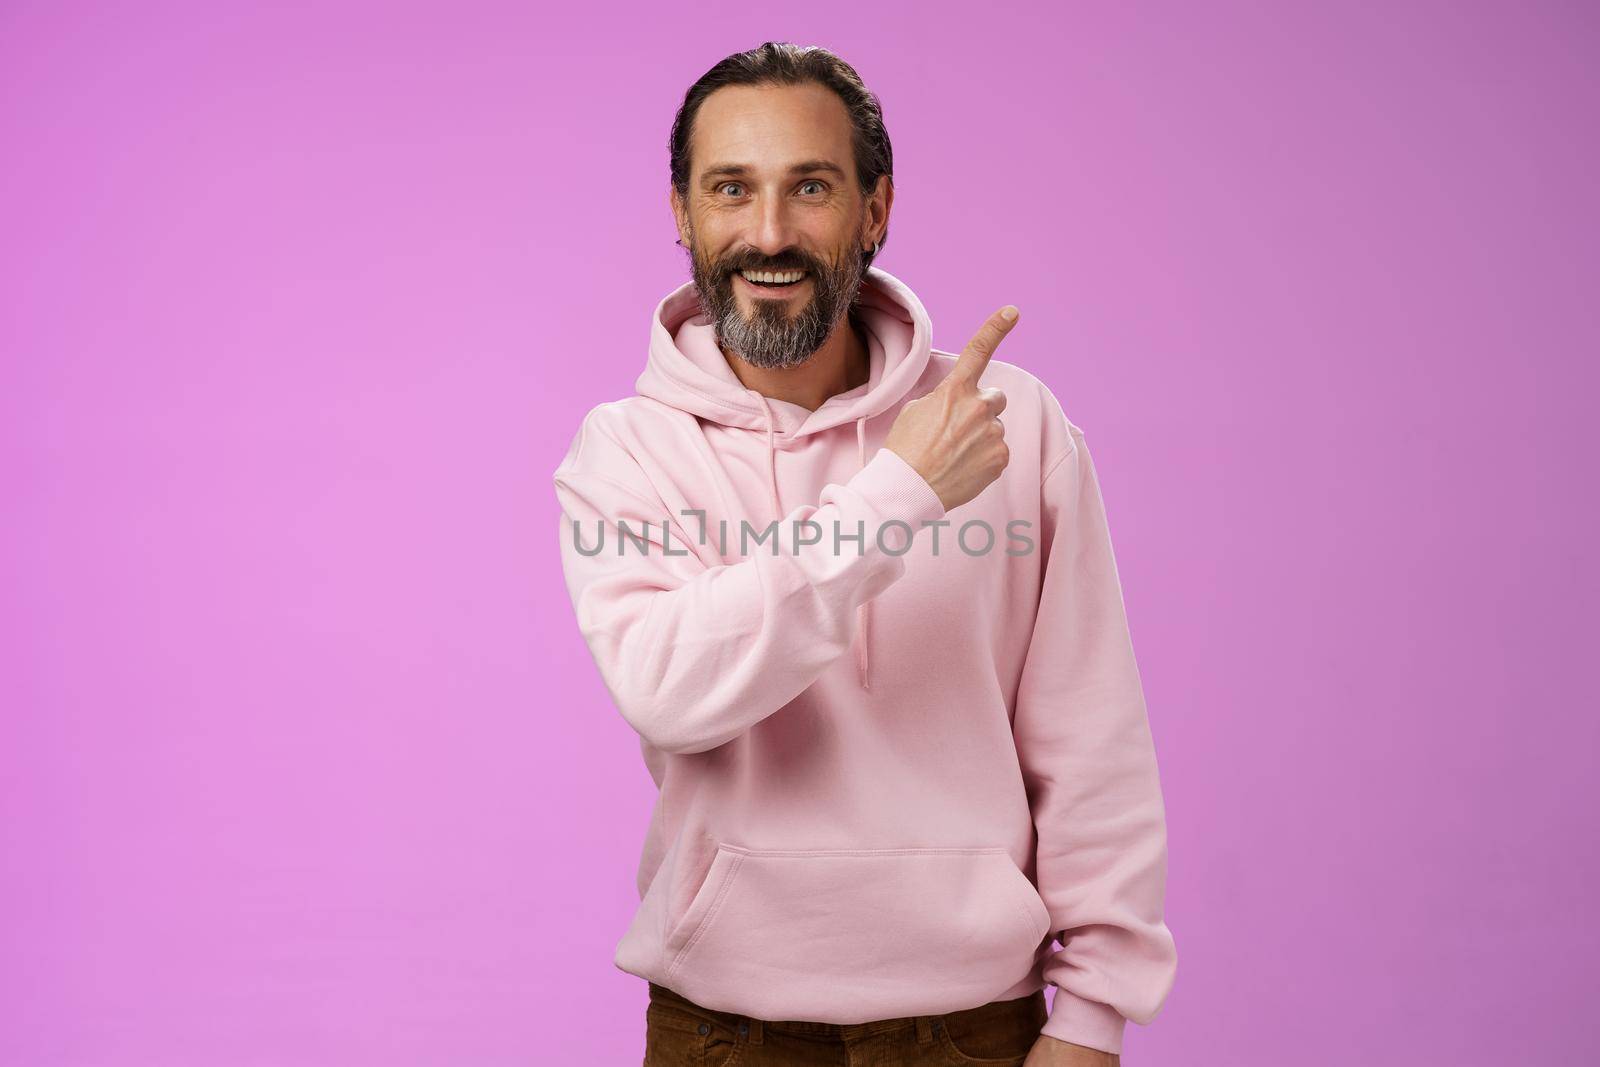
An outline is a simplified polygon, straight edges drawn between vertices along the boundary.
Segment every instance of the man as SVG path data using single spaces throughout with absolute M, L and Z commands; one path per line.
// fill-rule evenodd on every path
M 932 349 L 929 317 L 908 287 L 871 263 L 886 237 L 893 195 L 891 150 L 878 102 L 850 66 L 826 50 L 769 43 L 718 63 L 688 91 L 672 134 L 670 202 L 694 278 L 658 304 L 637 396 L 591 409 L 553 478 L 562 511 L 561 557 L 579 625 L 616 707 L 637 732 L 659 795 L 637 872 L 641 904 L 616 951 L 616 966 L 649 981 L 646 1063 L 1005 1063 L 1028 1066 L 1118 1064 L 1126 1020 L 1153 1020 L 1175 980 L 1176 948 L 1163 918 L 1166 857 L 1164 800 L 1098 482 L 1083 434 L 1037 377 L 991 356 L 1018 319 L 1010 305 L 991 316 L 960 355 Z M 1048 1016 L 1043 986 L 1057 987 Z

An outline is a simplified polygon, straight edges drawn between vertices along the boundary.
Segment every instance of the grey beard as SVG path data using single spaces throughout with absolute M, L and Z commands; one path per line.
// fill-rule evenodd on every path
M 748 319 L 741 314 L 733 290 L 733 278 L 727 275 L 725 285 L 701 285 L 700 271 L 696 268 L 696 280 L 704 313 L 714 326 L 719 344 L 734 352 L 754 367 L 766 369 L 788 368 L 804 363 L 826 342 L 838 323 L 853 306 L 865 273 L 861 256 L 847 253 L 843 266 L 811 272 L 813 294 L 797 315 L 789 317 L 787 309 L 776 301 L 758 301 L 754 315 Z

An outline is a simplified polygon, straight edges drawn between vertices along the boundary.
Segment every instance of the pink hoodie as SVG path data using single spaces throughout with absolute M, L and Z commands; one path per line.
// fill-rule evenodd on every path
M 975 499 L 947 514 L 928 482 L 882 442 L 903 403 L 927 392 L 952 369 L 957 356 L 930 348 L 931 321 L 913 292 L 882 269 L 870 268 L 857 307 L 870 347 L 870 381 L 811 410 L 744 388 L 728 365 L 688 283 L 658 304 L 637 396 L 597 406 L 586 415 L 554 478 L 561 516 L 561 558 L 579 626 L 614 704 L 640 736 L 643 758 L 660 791 L 637 870 L 641 904 L 616 950 L 615 965 L 708 1007 L 762 1018 L 849 1023 L 954 1011 L 1057 986 L 1045 1035 L 1120 1053 L 1126 1020 L 1150 1022 L 1175 981 L 1176 947 L 1163 917 L 1167 854 L 1163 795 L 1102 499 L 1086 441 L 1046 386 L 1022 368 L 993 358 L 980 384 L 1004 390 L 1008 468 Z M 756 540 L 775 519 L 782 539 Z

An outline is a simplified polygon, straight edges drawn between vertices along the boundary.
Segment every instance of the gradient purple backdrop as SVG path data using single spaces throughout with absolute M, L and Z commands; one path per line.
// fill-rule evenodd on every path
M 654 788 L 577 632 L 558 566 L 552 473 L 585 410 L 632 393 L 655 301 L 687 277 L 666 204 L 668 126 L 686 85 L 724 54 L 773 39 L 830 45 L 881 94 L 896 153 L 897 199 L 881 265 L 913 286 L 933 315 L 936 345 L 958 349 L 991 309 L 1014 301 L 1023 320 L 998 355 L 1043 377 L 1092 442 L 1105 489 L 1168 801 L 1176 988 L 1152 1027 L 1129 1027 L 1125 1064 L 1572 1063 L 1596 1046 L 1595 565 L 1597 31 L 1594 9 L 1579 4 L 1223 5 L 496 5 L 11 4 L 0 11 L 0 417 L 5 495 L 0 773 L 0 1063 L 30 1067 L 636 1064 L 642 1054 L 645 983 L 613 968 Z

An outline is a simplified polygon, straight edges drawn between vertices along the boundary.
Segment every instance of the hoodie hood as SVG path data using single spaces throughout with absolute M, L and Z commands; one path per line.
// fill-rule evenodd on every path
M 865 385 L 829 398 L 815 411 L 765 396 L 739 382 L 716 342 L 714 327 L 705 316 L 693 283 L 686 283 L 660 301 L 654 314 L 647 365 L 635 383 L 637 393 L 726 426 L 764 431 L 772 427 L 780 440 L 791 439 L 878 414 L 897 403 L 922 376 L 931 354 L 930 321 L 921 303 L 906 285 L 878 267 L 868 267 L 853 309 L 867 336 L 872 376 Z
M 896 406 L 921 378 L 931 357 L 931 324 L 923 305 L 906 285 L 879 267 L 868 267 L 851 312 L 865 333 L 869 359 L 869 379 L 865 384 L 827 398 L 815 411 L 765 395 L 740 383 L 724 355 L 692 281 L 681 286 L 660 301 L 653 316 L 647 365 L 636 381 L 636 393 L 718 424 L 764 434 L 768 449 L 768 477 L 774 521 L 786 516 L 776 470 L 776 453 L 796 440 L 850 422 L 855 422 L 858 470 L 866 465 L 867 420 Z M 858 609 L 857 657 L 859 685 L 870 690 L 870 646 L 871 600 Z

